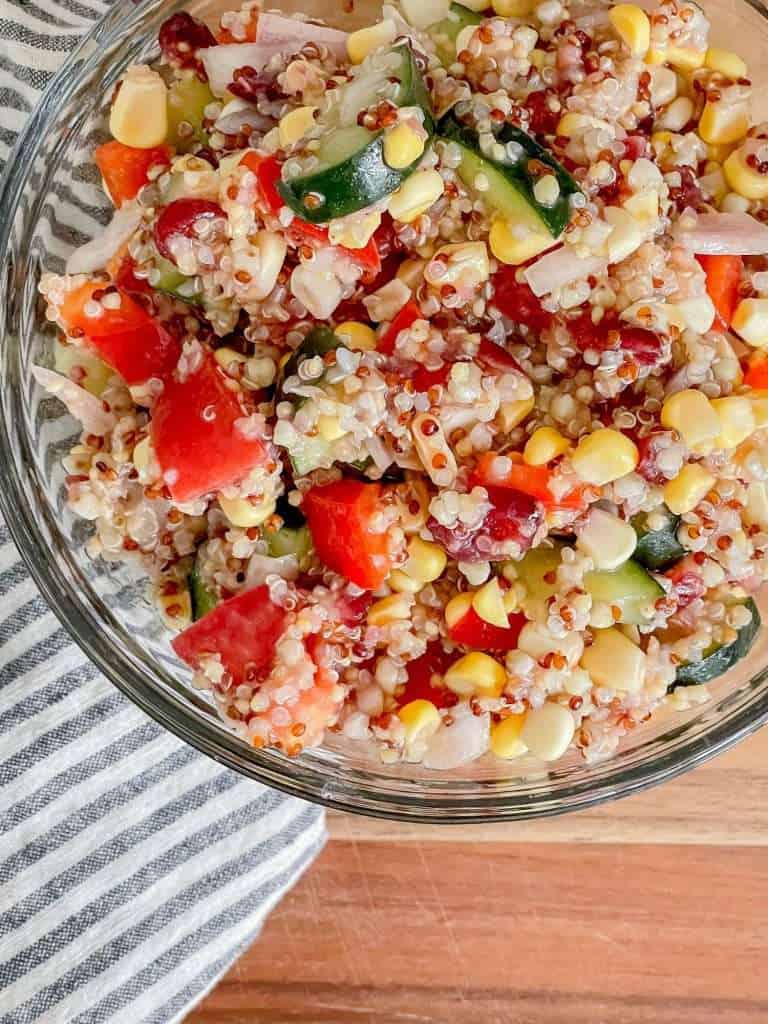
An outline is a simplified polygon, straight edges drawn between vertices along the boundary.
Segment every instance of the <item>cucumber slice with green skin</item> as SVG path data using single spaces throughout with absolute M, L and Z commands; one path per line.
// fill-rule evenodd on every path
M 166 140 L 179 153 L 187 153 L 200 144 L 208 145 L 208 134 L 203 127 L 205 107 L 217 101 L 208 85 L 195 77 L 175 80 L 169 87 L 167 106 L 168 129 Z M 182 124 L 190 125 L 192 132 L 178 131 Z
M 737 638 L 730 644 L 712 646 L 704 652 L 701 661 L 680 665 L 677 670 L 675 681 L 669 688 L 669 692 L 673 692 L 676 687 L 703 684 L 725 673 L 750 651 L 761 625 L 761 617 L 753 598 L 748 598 L 743 604 L 751 613 L 752 617 L 749 623 L 737 630 Z
M 302 438 L 288 450 L 294 476 L 304 476 L 319 468 L 330 468 L 334 461 L 331 443 L 319 437 L 311 438 Z
M 218 605 L 220 599 L 213 590 L 205 585 L 202 581 L 198 571 L 197 565 L 195 565 L 189 575 L 188 580 L 191 600 L 193 621 L 197 621 Z
M 421 156 L 406 168 L 391 168 L 384 159 L 384 131 L 371 132 L 361 126 L 353 125 L 329 127 L 329 133 L 317 153 L 321 165 L 309 173 L 277 184 L 278 191 L 288 206 L 301 218 L 314 224 L 322 224 L 336 218 L 343 217 L 374 204 L 395 191 L 416 168 L 421 160 Z M 394 73 L 400 82 L 396 98 L 397 107 L 420 107 L 424 114 L 424 127 L 430 139 L 434 131 L 434 122 L 428 93 L 410 46 L 402 45 L 393 50 L 400 58 L 400 68 Z
M 452 3 L 447 16 L 443 19 L 428 27 L 426 31 L 435 44 L 438 57 L 445 66 L 449 66 L 456 61 L 456 40 L 460 32 L 467 26 L 476 26 L 484 20 L 480 15 L 458 3 Z
M 529 595 L 536 599 L 545 600 L 557 593 L 557 583 L 551 575 L 556 572 L 561 563 L 561 546 L 551 547 L 541 545 L 528 551 L 516 565 L 518 577 L 525 585 Z
M 271 557 L 280 557 L 294 554 L 301 569 L 308 561 L 313 548 L 311 535 L 307 525 L 294 529 L 284 526 L 276 531 L 265 531 L 264 536 L 268 548 L 268 552 Z
M 654 511 L 654 516 L 661 512 L 667 519 L 663 528 L 652 530 L 648 527 L 648 517 L 646 513 L 640 513 L 631 518 L 631 524 L 635 531 L 638 539 L 633 558 L 647 568 L 653 570 L 663 570 L 684 557 L 686 552 L 678 540 L 677 533 L 680 522 L 680 516 L 674 514 L 664 507 L 663 509 Z
M 299 406 L 305 400 L 297 396 L 283 396 L 283 383 L 288 377 L 297 375 L 300 364 L 306 359 L 318 356 L 322 356 L 341 347 L 341 341 L 329 327 L 316 327 L 311 330 L 283 366 L 278 386 L 279 395 Z
M 652 618 L 654 602 L 664 595 L 664 590 L 656 580 L 636 560 L 630 559 L 614 571 L 591 571 L 584 576 L 584 588 L 589 592 L 593 600 L 616 606 L 621 610 L 620 622 L 630 624 L 642 624 Z
M 155 259 L 155 266 L 160 272 L 160 278 L 154 286 L 157 290 L 191 304 L 200 304 L 201 297 L 198 293 L 188 294 L 181 287 L 192 279 L 180 273 L 174 265 L 163 257 L 158 255 Z
M 523 153 L 517 162 L 504 163 L 496 161 L 482 152 L 477 132 L 463 125 L 451 112 L 443 116 L 436 131 L 441 138 L 459 145 L 463 158 L 456 171 L 467 187 L 474 190 L 474 182 L 480 173 L 487 179 L 489 187 L 480 193 L 484 201 L 510 223 L 526 225 L 532 232 L 547 232 L 557 239 L 568 223 L 571 208 L 569 197 L 581 191 L 576 182 L 548 151 L 538 144 L 532 137 L 515 126 L 505 125 L 497 137 L 499 144 L 514 143 Z M 544 205 L 535 198 L 533 188 L 539 175 L 534 176 L 528 168 L 531 161 L 545 165 L 557 179 L 560 189 L 558 198 L 553 205 Z

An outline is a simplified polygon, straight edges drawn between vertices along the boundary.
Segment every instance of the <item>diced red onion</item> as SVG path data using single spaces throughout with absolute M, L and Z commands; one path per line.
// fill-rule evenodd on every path
M 747 213 L 734 213 L 716 212 L 697 214 L 687 210 L 679 220 L 675 232 L 676 240 L 696 254 L 707 255 L 761 255 L 768 254 L 768 227 Z
M 598 256 L 581 257 L 577 255 L 571 247 L 563 246 L 555 250 L 548 252 L 525 270 L 524 277 L 534 294 L 538 297 L 551 293 L 574 282 L 606 270 L 606 259 Z
M 327 27 L 305 22 L 275 14 L 264 13 L 259 15 L 256 41 L 252 43 L 225 44 L 199 50 L 199 56 L 203 63 L 213 94 L 223 96 L 234 77 L 235 71 L 243 67 L 250 67 L 257 71 L 263 70 L 275 55 L 289 56 L 300 51 L 308 42 L 324 46 L 339 59 L 345 58 L 347 33 Z
M 271 557 L 257 553 L 251 556 L 249 560 L 244 589 L 250 589 L 263 584 L 269 576 L 278 576 L 286 580 L 295 580 L 299 574 L 299 568 L 296 556 L 291 554 L 278 557 Z
M 39 385 L 63 402 L 71 415 L 80 421 L 85 431 L 102 437 L 113 429 L 116 421 L 113 413 L 105 410 L 101 399 L 87 391 L 63 375 L 39 366 L 32 366 L 32 374 Z
M 116 210 L 111 221 L 101 234 L 83 245 L 70 254 L 66 266 L 66 274 L 90 273 L 105 268 L 110 260 L 132 236 L 140 224 L 142 216 L 141 210 L 136 203 L 132 202 Z

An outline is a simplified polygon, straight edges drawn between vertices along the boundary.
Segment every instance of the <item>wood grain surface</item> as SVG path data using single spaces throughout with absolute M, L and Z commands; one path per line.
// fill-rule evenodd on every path
M 260 938 L 185 1024 L 567 1024 L 765 1024 L 768 1020 L 768 848 L 768 729 L 721 758 L 672 783 L 591 812 L 516 826 L 437 829 L 329 814 L 330 841 L 323 854 L 273 914 Z

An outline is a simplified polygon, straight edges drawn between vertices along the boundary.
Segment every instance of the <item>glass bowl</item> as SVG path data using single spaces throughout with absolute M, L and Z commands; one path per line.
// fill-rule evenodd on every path
M 227 6 L 219 2 L 146 2 L 116 4 L 80 46 L 51 85 L 20 138 L 9 163 L 0 206 L 0 308 L 2 343 L 0 364 L 0 505 L 10 530 L 43 595 L 83 651 L 117 687 L 149 715 L 201 751 L 245 775 L 295 795 L 341 809 L 402 820 L 441 823 L 497 822 L 557 814 L 617 798 L 678 775 L 724 750 L 759 727 L 768 717 L 768 629 L 735 671 L 712 686 L 713 701 L 683 713 L 665 715 L 632 733 L 612 760 L 588 766 L 576 754 L 553 766 L 527 761 L 505 763 L 487 758 L 446 775 L 410 765 L 384 766 L 362 746 L 337 741 L 292 760 L 277 753 L 252 749 L 226 729 L 205 697 L 191 688 L 189 672 L 173 657 L 166 633 L 146 599 L 144 582 L 128 570 L 89 560 L 84 548 L 90 528 L 65 507 L 61 458 L 77 429 L 57 401 L 47 398 L 33 382 L 30 366 L 48 360 L 52 338 L 36 288 L 42 270 L 62 271 L 67 252 L 95 233 L 110 213 L 89 155 L 105 137 L 105 109 L 112 88 L 128 63 L 152 56 L 160 23 L 178 8 L 211 20 Z M 759 58 L 768 48 L 768 22 L 764 5 L 744 0 L 716 0 L 708 6 L 715 42 L 739 50 L 748 61 L 759 86 L 768 86 L 768 65 Z M 300 9 L 350 27 L 372 19 L 373 8 L 342 12 L 341 2 L 316 0 Z

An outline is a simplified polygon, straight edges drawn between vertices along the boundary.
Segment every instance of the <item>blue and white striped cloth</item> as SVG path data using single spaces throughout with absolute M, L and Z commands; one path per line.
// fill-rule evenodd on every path
M 324 825 L 321 810 L 245 780 L 186 746 L 144 716 L 86 662 L 38 594 L 0 522 L 0 1024 L 133 1024 L 179 1022 L 257 934 L 265 916 L 323 845 Z M 15 136 L 57 67 L 107 5 L 99 0 L 0 0 L 0 161 L 6 158 Z

